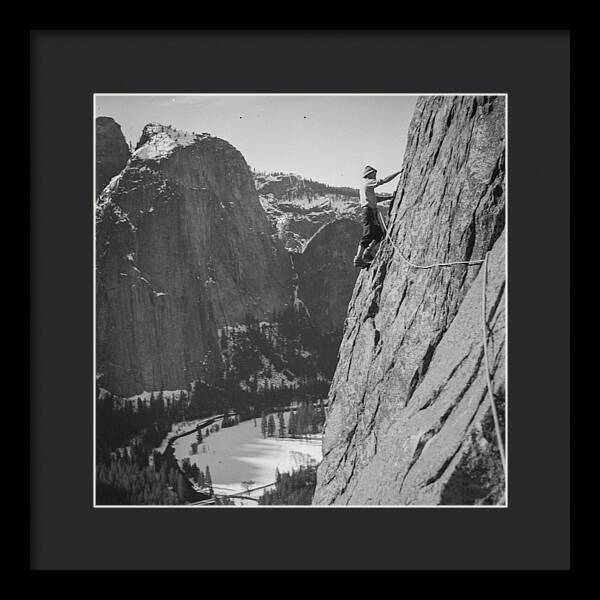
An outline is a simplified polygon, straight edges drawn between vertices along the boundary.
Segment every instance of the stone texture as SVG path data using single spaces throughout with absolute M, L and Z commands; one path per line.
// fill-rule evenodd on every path
M 314 503 L 362 505 L 393 504 L 467 504 L 504 502 L 504 479 L 492 424 L 482 359 L 481 291 L 483 273 L 480 265 L 415 270 L 403 262 L 386 239 L 373 265 L 359 275 L 353 292 L 330 395 L 323 450 Z M 487 297 L 491 372 L 496 402 L 504 419 L 504 136 L 505 110 L 503 97 L 425 97 L 418 100 L 409 133 L 402 174 L 390 214 L 390 236 L 409 259 L 417 264 L 480 259 L 489 251 Z
M 301 254 L 292 253 L 292 257 L 299 281 L 299 296 L 309 310 L 311 318 L 322 332 L 332 332 L 336 337 L 341 334 L 346 316 L 348 305 L 359 271 L 353 267 L 352 262 L 361 234 L 361 226 L 354 220 L 345 218 L 327 224 L 320 228 L 309 241 Z
M 96 195 L 99 195 L 113 177 L 119 173 L 125 167 L 130 155 L 129 149 L 120 127 L 111 117 L 105 117 L 101 116 L 96 118 Z
M 145 128 L 137 148 L 126 167 L 101 194 L 97 208 L 97 367 L 100 385 L 119 395 L 129 396 L 145 390 L 186 389 L 190 383 L 222 368 L 217 329 L 244 321 L 247 313 L 263 321 L 291 302 L 291 268 L 288 254 L 279 241 L 272 239 L 272 229 L 258 199 L 250 170 L 241 154 L 226 141 L 207 135 L 189 135 L 155 123 Z

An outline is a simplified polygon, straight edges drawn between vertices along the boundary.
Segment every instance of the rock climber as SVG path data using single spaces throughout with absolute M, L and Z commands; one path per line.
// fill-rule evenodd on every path
M 364 169 L 363 174 L 363 181 L 359 189 L 360 197 L 360 204 L 362 211 L 361 217 L 363 229 L 363 235 L 358 246 L 357 253 L 353 261 L 355 267 L 363 268 L 368 266 L 373 260 L 384 234 L 378 218 L 378 210 L 377 203 L 394 199 L 394 194 L 377 196 L 375 193 L 375 188 L 389 182 L 399 175 L 401 171 L 377 180 L 377 170 L 368 164 Z

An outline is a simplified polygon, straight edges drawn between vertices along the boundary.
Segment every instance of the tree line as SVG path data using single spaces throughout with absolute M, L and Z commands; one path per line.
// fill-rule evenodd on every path
M 274 410 L 278 411 L 277 422 L 266 420 L 265 436 L 292 436 L 318 432 L 319 423 L 315 414 L 309 414 L 314 401 L 327 396 L 330 383 L 320 378 L 316 363 L 304 349 L 318 347 L 321 335 L 305 315 L 291 308 L 272 314 L 273 324 L 260 324 L 256 318 L 247 314 L 244 331 L 224 332 L 221 342 L 227 369 L 221 374 L 215 374 L 206 381 L 196 381 L 186 390 L 168 397 L 161 391 L 151 394 L 148 399 L 127 400 L 97 389 L 96 416 L 97 481 L 98 503 L 155 503 L 160 504 L 181 502 L 196 498 L 191 487 L 187 478 L 171 455 L 165 458 L 171 464 L 164 474 L 152 460 L 153 449 L 159 446 L 177 422 L 199 419 L 233 411 L 237 416 L 224 418 L 220 427 L 228 427 L 249 419 L 255 419 Z M 269 367 L 288 374 L 294 383 L 275 386 L 269 382 Z M 300 399 L 307 400 L 306 408 L 300 407 L 286 426 L 281 409 Z M 203 450 L 203 438 L 218 430 L 219 424 L 213 426 L 197 432 L 197 440 L 192 446 L 192 454 Z M 263 384 L 259 387 L 255 372 L 264 366 L 260 354 L 269 360 Z M 243 381 L 247 382 L 245 389 L 239 385 Z
M 286 424 L 283 410 L 278 410 L 276 416 L 272 414 L 267 414 L 264 410 L 261 416 L 261 429 L 263 438 L 272 437 L 276 435 L 281 438 L 286 437 L 300 437 L 308 435 L 322 433 L 325 421 L 325 407 L 321 398 L 317 402 L 311 401 L 305 401 L 300 403 L 298 407 L 292 408 L 289 412 L 288 420 Z
M 209 494 L 213 495 L 213 486 L 212 477 L 208 464 L 203 472 L 196 463 L 191 463 L 190 458 L 184 458 L 181 464 L 182 471 L 186 477 L 194 482 L 200 488 L 206 488 Z
M 141 400 L 135 401 L 121 399 L 108 393 L 97 394 L 96 413 L 97 418 L 96 437 L 96 504 L 176 504 L 203 499 L 192 487 L 188 479 L 180 468 L 170 445 L 162 454 L 156 450 L 171 430 L 174 423 L 184 420 L 199 411 L 192 403 L 191 394 L 183 392 L 177 397 L 166 398 L 163 393 L 151 394 L 148 401 Z M 205 435 L 218 430 L 218 423 L 205 429 Z
M 140 442 L 122 449 L 118 449 L 110 453 L 109 459 L 96 464 L 96 502 L 100 505 L 112 504 L 125 505 L 149 504 L 154 505 L 177 505 L 191 499 L 191 489 L 172 454 L 163 455 L 154 451 L 151 459 L 148 451 Z
M 316 485 L 317 467 L 312 465 L 302 467 L 289 473 L 282 473 L 276 472 L 276 480 L 274 489 L 266 491 L 258 500 L 258 505 L 311 505 Z

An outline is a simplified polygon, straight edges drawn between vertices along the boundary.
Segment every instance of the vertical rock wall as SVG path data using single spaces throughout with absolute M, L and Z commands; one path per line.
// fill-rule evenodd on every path
M 299 279 L 299 293 L 314 322 L 323 331 L 341 332 L 346 317 L 348 305 L 359 270 L 353 268 L 352 260 L 361 235 L 361 226 L 354 219 L 339 219 L 320 228 L 308 242 L 302 254 L 293 253 L 292 256 Z
M 96 195 L 99 195 L 113 177 L 117 175 L 125 166 L 130 155 L 129 148 L 123 135 L 119 124 L 109 117 L 98 117 L 96 120 Z
M 101 385 L 118 394 L 127 396 L 146 390 L 185 389 L 193 381 L 222 367 L 218 343 L 218 328 L 244 321 L 247 314 L 264 321 L 291 302 L 291 275 L 289 259 L 283 246 L 271 237 L 272 231 L 258 199 L 250 171 L 242 155 L 227 142 L 207 135 L 191 135 L 152 123 L 145 128 L 137 149 L 124 170 L 101 194 L 97 210 L 97 366 Z
M 454 504 L 499 503 L 504 500 L 504 479 L 492 423 L 483 367 L 481 311 L 482 267 L 478 265 L 415 270 L 400 259 L 388 240 L 384 242 L 373 265 L 358 277 L 351 300 L 337 367 L 330 395 L 323 451 L 314 502 L 318 504 Z M 410 128 L 402 175 L 390 215 L 390 236 L 411 261 L 418 264 L 482 258 L 490 250 L 486 316 L 495 399 L 504 420 L 504 334 L 505 114 L 504 97 L 422 97 L 417 103 Z

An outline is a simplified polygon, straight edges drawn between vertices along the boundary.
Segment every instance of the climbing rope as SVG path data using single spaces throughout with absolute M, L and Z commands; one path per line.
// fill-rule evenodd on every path
M 456 261 L 444 263 L 435 263 L 427 265 L 419 265 L 412 263 L 409 259 L 404 256 L 389 235 L 389 233 L 384 220 L 379 210 L 377 212 L 379 221 L 385 233 L 385 237 L 391 242 L 393 246 L 404 261 L 414 268 L 421 269 L 430 269 L 434 267 L 446 267 L 461 264 L 472 265 L 484 263 L 485 259 L 470 261 Z
M 487 313 L 486 302 L 487 272 L 488 258 L 489 252 L 486 252 L 483 265 L 482 304 L 482 318 L 484 358 L 488 389 L 491 405 L 496 435 L 498 443 L 505 479 L 506 481 L 506 467 L 504 447 L 500 430 L 499 420 L 495 403 L 490 372 L 488 355 L 487 340 Z
M 423 270 L 435 267 L 447 267 L 460 264 L 469 265 L 483 264 L 482 309 L 482 334 L 484 354 L 484 360 L 487 383 L 487 388 L 490 400 L 496 436 L 498 444 L 505 479 L 506 481 L 506 467 L 504 445 L 501 434 L 499 420 L 495 403 L 489 365 L 487 339 L 487 318 L 486 299 L 488 252 L 486 252 L 484 259 L 469 261 L 456 261 L 444 263 L 434 263 L 427 265 L 417 265 L 404 256 L 396 244 L 389 235 L 389 231 L 379 210 L 377 210 L 378 219 L 385 233 L 385 237 L 389 240 L 393 247 L 403 260 L 409 265 L 414 268 Z

